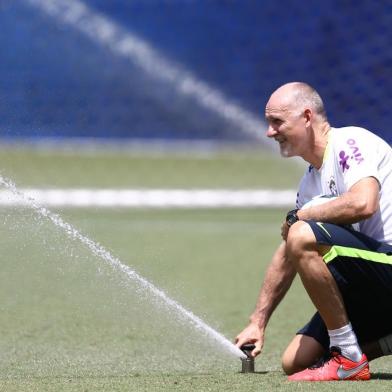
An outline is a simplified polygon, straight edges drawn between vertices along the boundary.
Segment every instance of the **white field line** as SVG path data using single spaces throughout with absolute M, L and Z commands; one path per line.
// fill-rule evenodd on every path
M 95 10 L 79 0 L 23 0 L 27 3 L 39 9 L 59 23 L 68 25 L 87 37 L 96 44 L 107 48 L 115 55 L 125 59 L 136 65 L 146 74 L 158 81 L 164 82 L 171 86 L 180 96 L 192 98 L 196 104 L 212 112 L 236 126 L 239 131 L 256 138 L 270 147 L 275 148 L 275 144 L 264 136 L 265 124 L 259 117 L 227 97 L 221 91 L 195 76 L 192 72 L 162 54 L 149 43 L 123 27 L 103 14 Z
M 107 208 L 111 207 L 134 208 L 217 208 L 272 207 L 289 207 L 295 205 L 296 195 L 295 190 L 240 190 L 218 189 L 194 189 L 190 190 L 180 189 L 20 189 L 21 193 L 25 194 L 27 198 L 33 199 L 42 206 L 53 207 L 98 207 Z M 26 206 L 26 200 L 8 190 L 0 190 L 0 206 Z

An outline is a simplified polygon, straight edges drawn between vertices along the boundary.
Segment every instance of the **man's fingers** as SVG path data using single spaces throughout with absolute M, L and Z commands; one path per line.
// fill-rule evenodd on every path
M 237 337 L 235 340 L 236 343 L 234 344 L 239 348 L 241 348 L 243 344 L 247 343 L 247 340 L 246 339 Z
M 258 326 L 254 323 L 250 323 L 241 333 L 237 335 L 234 341 L 236 346 L 241 349 L 244 345 L 248 344 L 246 348 L 248 355 L 256 356 L 261 352 L 261 348 L 263 344 L 263 338 L 260 331 Z M 255 349 L 250 345 L 255 345 Z M 249 351 L 252 350 L 252 353 Z
M 261 353 L 261 344 L 260 342 L 256 342 L 255 345 L 255 349 L 251 352 L 251 356 L 254 357 L 255 357 Z
M 281 227 L 281 236 L 284 241 L 285 239 L 286 241 L 288 232 L 289 226 L 288 228 L 287 223 L 283 223 L 283 225 Z

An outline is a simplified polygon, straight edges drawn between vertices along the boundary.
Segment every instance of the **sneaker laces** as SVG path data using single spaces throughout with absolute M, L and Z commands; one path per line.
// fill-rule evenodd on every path
M 341 351 L 339 347 L 332 346 L 334 347 L 330 347 L 330 350 L 325 352 L 323 356 L 313 365 L 308 368 L 311 369 L 315 369 L 319 368 L 323 366 L 328 362 L 335 359 L 337 355 L 341 355 Z

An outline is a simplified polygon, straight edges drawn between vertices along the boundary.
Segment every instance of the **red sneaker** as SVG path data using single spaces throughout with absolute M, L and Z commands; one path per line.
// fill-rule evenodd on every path
M 369 365 L 365 354 L 363 354 L 361 360 L 357 362 L 352 361 L 342 355 L 340 349 L 336 347 L 331 347 L 329 357 L 328 359 L 320 361 L 317 365 L 296 373 L 288 377 L 288 380 L 293 381 L 327 381 L 350 380 L 369 380 L 370 378 Z

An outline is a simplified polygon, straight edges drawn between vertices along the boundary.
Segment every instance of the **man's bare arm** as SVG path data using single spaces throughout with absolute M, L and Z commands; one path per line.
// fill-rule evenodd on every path
M 378 181 L 373 177 L 368 177 L 360 180 L 355 184 L 348 191 L 337 198 L 322 205 L 308 208 L 309 209 L 299 210 L 297 214 L 300 220 L 305 220 L 309 219 L 324 222 L 339 224 L 352 224 L 372 216 L 379 209 L 379 191 L 380 187 Z
M 264 342 L 264 337 L 265 329 L 273 312 L 284 297 L 290 287 L 295 276 L 296 272 L 292 265 L 288 262 L 285 256 L 285 251 L 286 243 L 282 242 L 276 251 L 267 270 L 259 295 L 255 310 L 250 317 L 250 323 L 236 338 L 236 345 L 239 347 L 246 343 L 255 343 L 255 348 L 252 352 L 252 356 L 256 356 L 261 352 Z

